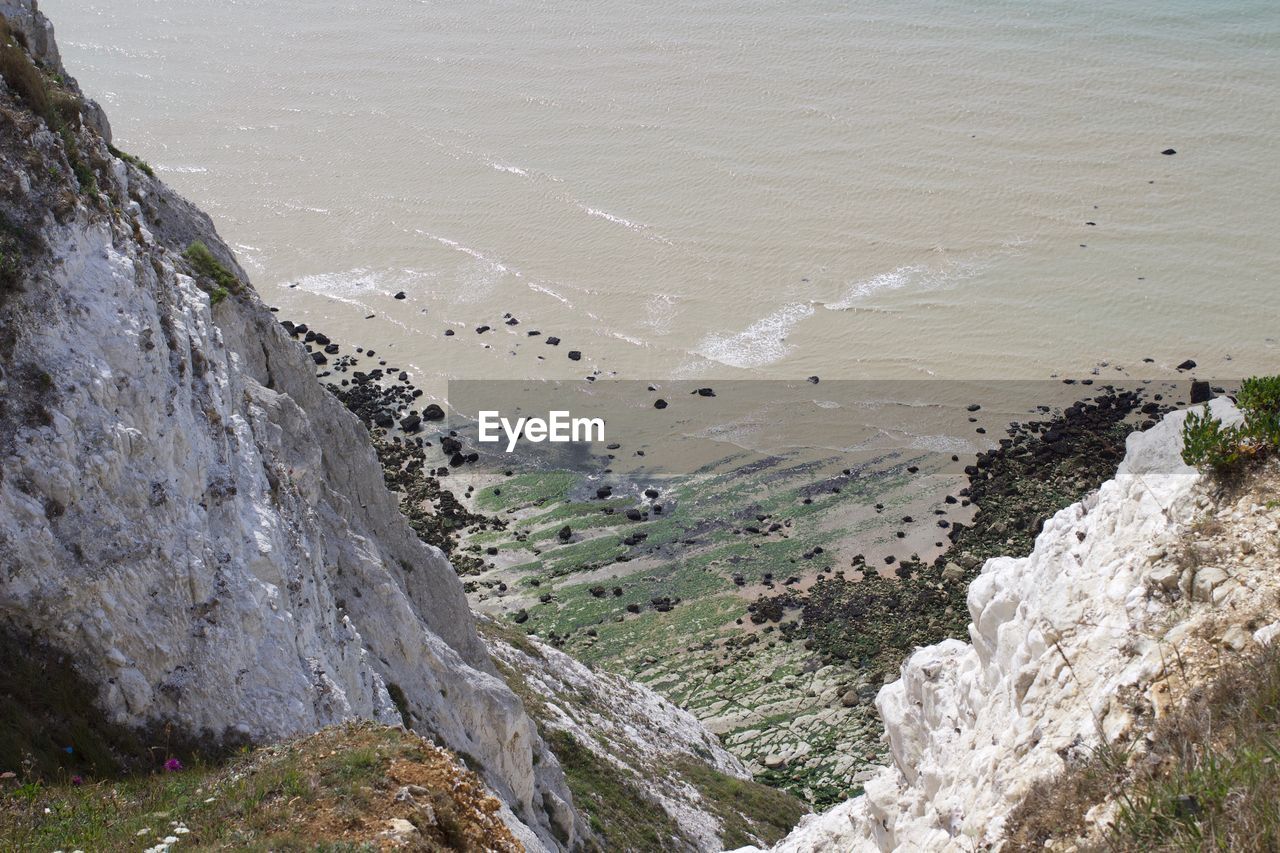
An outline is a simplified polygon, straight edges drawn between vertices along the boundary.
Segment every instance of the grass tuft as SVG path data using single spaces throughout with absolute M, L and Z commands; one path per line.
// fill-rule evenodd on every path
M 1218 672 L 1215 681 L 1192 695 L 1185 706 L 1163 719 L 1147 737 L 1150 747 L 1139 761 L 1130 750 L 1109 746 L 1097 750 L 1086 760 L 1069 768 L 1061 777 L 1039 785 L 1014 812 L 1005 827 L 1010 850 L 1043 850 L 1052 843 L 1071 844 L 1087 830 L 1085 815 L 1093 806 L 1110 801 L 1118 803 L 1114 823 L 1105 834 L 1105 849 L 1125 853 L 1152 851 L 1280 851 L 1280 646 L 1272 645 Z
M 183 254 L 196 275 L 197 281 L 210 295 L 211 305 L 217 305 L 230 294 L 240 292 L 241 285 L 238 279 L 224 266 L 216 258 L 202 241 L 194 241 Z

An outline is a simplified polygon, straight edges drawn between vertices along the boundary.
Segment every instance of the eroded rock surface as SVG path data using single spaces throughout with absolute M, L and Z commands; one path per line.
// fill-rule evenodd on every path
M 62 649 L 100 692 L 95 701 L 117 721 L 133 725 L 168 724 L 215 741 L 277 739 L 354 717 L 408 724 L 468 758 L 502 800 L 512 829 L 531 849 L 570 847 L 580 834 L 562 773 L 518 700 L 498 676 L 478 635 L 459 581 L 444 556 L 420 541 L 398 511 L 363 426 L 315 381 L 311 362 L 258 298 L 206 216 L 109 148 L 87 105 L 57 133 L 22 94 L 0 85 L 0 214 L 24 256 L 20 280 L 0 294 L 0 618 L 6 629 Z M 0 5 L 24 34 L 34 62 L 50 70 L 59 66 L 51 28 L 30 1 Z M 238 282 L 226 295 L 198 276 L 182 254 L 199 240 Z

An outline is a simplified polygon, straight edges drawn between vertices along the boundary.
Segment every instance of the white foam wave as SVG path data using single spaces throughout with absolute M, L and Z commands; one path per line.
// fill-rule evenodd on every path
M 467 255 L 480 262 L 490 267 L 493 271 L 506 274 L 510 274 L 516 277 L 523 277 L 519 271 L 511 269 L 501 262 L 488 256 L 476 249 L 469 247 L 454 240 L 419 229 L 415 229 L 415 233 L 428 238 L 446 247 Z
M 645 340 L 631 336 L 619 331 L 613 330 L 608 332 L 609 336 L 641 348 L 647 348 L 652 345 Z
M 528 172 L 521 168 L 496 162 L 490 161 L 489 165 L 496 170 L 524 177 L 528 177 Z
M 622 217 L 614 215 L 602 210 L 585 205 L 579 204 L 579 208 L 588 214 L 592 216 L 598 217 L 633 230 L 643 230 L 646 226 L 640 224 Z
M 699 355 L 728 366 L 747 369 L 761 367 L 782 359 L 794 348 L 785 341 L 786 336 L 795 325 L 815 312 L 813 306 L 807 303 L 790 303 L 738 333 L 730 334 L 714 334 L 705 338 L 694 352 Z
M 977 275 L 989 267 L 999 258 L 1017 253 L 1028 242 L 1025 238 L 1015 237 L 1003 243 L 998 249 L 976 253 L 964 257 L 948 259 L 936 264 L 905 265 L 854 283 L 838 301 L 823 305 L 829 310 L 842 311 L 854 308 L 878 292 L 897 290 L 909 285 L 914 289 L 924 291 L 949 287 Z
M 561 294 L 543 285 L 533 282 L 526 282 L 527 287 L 531 290 L 535 292 L 550 296 L 555 299 L 568 306 L 572 307 L 572 302 Z
M 388 321 L 403 329 L 411 331 L 411 327 L 379 309 L 366 300 L 371 296 L 389 296 L 405 283 L 403 277 L 392 274 L 378 272 L 367 268 L 357 268 L 343 272 L 312 274 L 286 283 L 286 287 L 293 287 L 337 302 L 356 307 L 366 314 L 376 314 L 384 321 Z
M 591 216 L 600 218 L 641 234 L 646 238 L 667 245 L 673 245 L 670 240 L 658 234 L 652 233 L 651 226 L 631 220 L 576 201 L 573 203 L 581 210 Z
M 669 294 L 660 293 L 651 297 L 646 303 L 645 308 L 647 317 L 641 324 L 658 335 L 666 334 L 677 315 L 676 297 Z
M 856 283 L 838 301 L 825 304 L 826 309 L 838 311 L 848 310 L 876 292 L 900 289 L 910 283 L 913 278 L 925 272 L 927 268 L 920 266 L 904 266 L 889 272 L 882 273 Z
M 284 201 L 280 203 L 282 207 L 295 212 L 306 212 L 324 215 L 328 215 L 332 212 L 330 209 L 304 205 L 293 202 Z
M 194 166 L 172 166 L 161 164 L 155 164 L 154 168 L 158 171 L 167 173 L 182 174 L 200 174 L 207 173 L 208 169 L 204 167 Z

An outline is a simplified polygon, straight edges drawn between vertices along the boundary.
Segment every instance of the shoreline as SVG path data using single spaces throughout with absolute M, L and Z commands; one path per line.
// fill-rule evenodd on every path
M 920 459 L 897 459 L 878 492 L 853 489 L 870 469 L 809 466 L 787 490 L 797 511 L 836 498 L 850 508 L 820 518 L 789 510 L 740 512 L 760 502 L 741 491 L 715 491 L 765 472 L 769 490 L 778 491 L 779 456 L 767 455 L 757 464 L 709 471 L 654 489 L 617 479 L 612 452 L 600 456 L 597 473 L 505 469 L 482 462 L 476 446 L 417 408 L 423 396 L 405 371 L 363 346 L 344 355 L 340 344 L 316 373 L 372 431 L 388 482 L 421 537 L 450 554 L 473 606 L 582 659 L 643 682 L 697 715 L 759 779 L 823 807 L 856 793 L 864 771 L 882 758 L 872 696 L 914 646 L 963 633 L 967 584 L 987 556 L 1025 552 L 1045 518 L 1109 478 L 1123 452 L 1124 436 L 1186 400 L 1170 392 L 1188 382 L 1154 382 L 1128 391 L 1093 378 L 1046 382 L 1075 401 L 1061 408 L 1042 405 L 989 442 L 969 466 L 956 454 L 939 458 L 955 466 L 950 487 L 938 481 L 905 504 L 902 490 L 923 472 Z M 881 543 L 871 556 L 837 542 L 858 525 Z M 966 415 L 980 437 L 995 425 L 988 411 L 974 402 Z M 321 334 L 311 340 L 311 351 L 335 345 Z M 915 524 L 905 536 L 889 532 L 908 520 Z

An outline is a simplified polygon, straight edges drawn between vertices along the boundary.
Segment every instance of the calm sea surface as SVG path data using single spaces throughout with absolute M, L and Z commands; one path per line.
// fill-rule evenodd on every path
M 1277 369 L 1280 353 L 1280 4 L 1270 0 L 1119 2 L 896 0 L 892 2 L 483 2 L 476 0 L 324 2 L 223 0 L 44 0 L 72 74 L 109 109 L 118 146 L 149 160 L 160 175 L 209 211 L 269 302 L 347 342 L 374 345 L 422 378 L 616 375 L 628 377 L 1038 378 L 1095 367 L 1138 376 L 1164 373 L 1188 356 L 1214 377 Z

